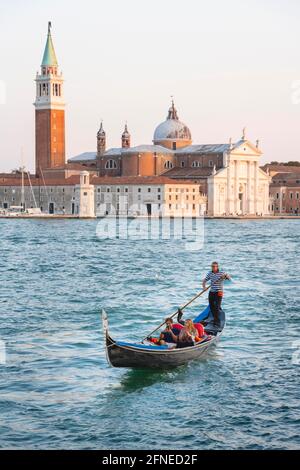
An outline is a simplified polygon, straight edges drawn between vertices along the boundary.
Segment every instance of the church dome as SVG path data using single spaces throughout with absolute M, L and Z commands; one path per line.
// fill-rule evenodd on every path
M 176 108 L 175 108 L 173 100 L 172 104 L 169 110 L 168 115 L 166 120 L 157 126 L 155 130 L 153 139 L 154 143 L 161 143 L 169 140 L 177 142 L 180 141 L 187 142 L 186 146 L 191 143 L 191 133 L 188 127 L 184 123 L 179 120 Z

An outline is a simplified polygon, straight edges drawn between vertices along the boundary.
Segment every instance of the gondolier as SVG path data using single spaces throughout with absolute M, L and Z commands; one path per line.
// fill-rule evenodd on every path
M 203 280 L 202 285 L 204 290 L 206 287 L 206 282 L 210 281 L 211 285 L 210 284 L 209 301 L 210 308 L 214 318 L 214 324 L 218 327 L 220 323 L 219 312 L 220 314 L 221 305 L 223 297 L 223 284 L 225 279 L 230 279 L 230 276 L 225 272 L 219 270 L 219 266 L 217 262 L 213 262 L 211 266 L 211 271 L 209 271 Z

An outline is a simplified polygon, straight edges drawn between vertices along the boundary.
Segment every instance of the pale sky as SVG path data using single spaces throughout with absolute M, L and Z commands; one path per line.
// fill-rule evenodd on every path
M 96 134 L 102 118 L 107 135 L 108 147 L 120 146 L 120 137 L 126 120 L 132 136 L 132 145 L 151 143 L 155 126 L 165 119 L 170 102 L 170 94 L 174 96 L 180 119 L 189 126 L 194 143 L 225 143 L 231 137 L 237 141 L 241 136 L 243 127 L 247 126 L 247 137 L 254 142 L 259 137 L 263 154 L 262 163 L 273 160 L 300 160 L 300 68 L 299 55 L 300 33 L 300 0 L 294 0 L 125 0 L 0 0 L 0 171 L 13 169 L 21 164 L 21 148 L 23 148 L 24 162 L 30 170 L 34 170 L 34 123 L 35 75 L 40 66 L 46 40 L 48 20 L 52 20 L 52 35 L 57 57 L 65 78 L 66 120 L 66 158 L 87 151 L 96 151 Z

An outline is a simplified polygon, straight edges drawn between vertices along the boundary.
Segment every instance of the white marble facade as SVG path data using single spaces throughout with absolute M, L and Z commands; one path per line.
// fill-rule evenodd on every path
M 224 168 L 214 172 L 208 179 L 208 215 L 212 216 L 249 215 L 269 215 L 269 185 L 270 179 L 268 175 L 259 168 L 259 161 L 261 154 L 257 142 L 256 146 L 247 140 L 243 140 L 236 146 L 229 149 L 225 156 Z

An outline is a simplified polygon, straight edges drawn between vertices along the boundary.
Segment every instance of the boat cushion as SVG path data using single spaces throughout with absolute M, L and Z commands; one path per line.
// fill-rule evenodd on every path
M 199 337 L 201 338 L 203 337 L 205 333 L 203 325 L 199 323 L 195 323 L 194 325 L 198 332 Z

